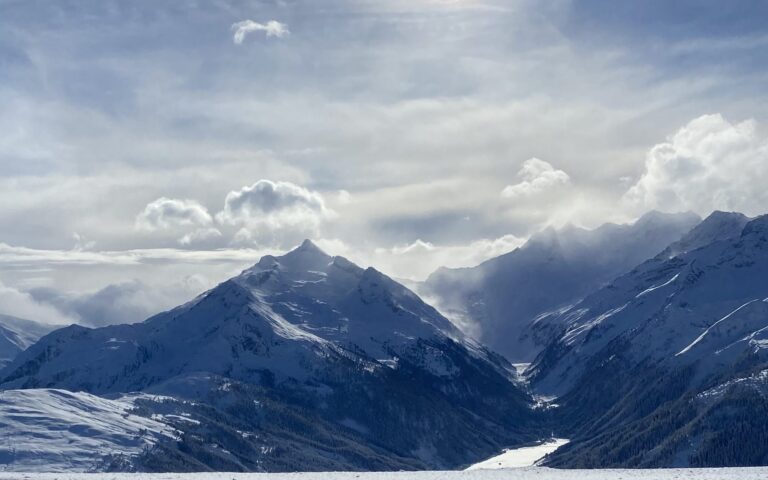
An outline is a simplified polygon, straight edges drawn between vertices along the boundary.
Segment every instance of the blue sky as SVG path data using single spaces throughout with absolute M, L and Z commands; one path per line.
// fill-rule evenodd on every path
M 150 310 L 183 299 L 257 259 L 262 252 L 281 251 L 310 236 L 327 249 L 402 277 L 421 278 L 439 265 L 470 265 L 514 247 L 539 228 L 571 222 L 589 227 L 608 221 L 630 221 L 649 209 L 692 210 L 704 215 L 717 208 L 760 214 L 767 204 L 766 73 L 768 5 L 763 2 L 654 1 L 338 0 L 310 1 L 1 1 L 0 6 L 0 259 L 2 288 L 38 303 L 56 298 L 62 311 L 61 298 L 90 296 L 108 286 L 123 285 Z M 246 20 L 257 26 L 236 43 L 237 24 Z M 280 25 L 279 35 L 265 26 Z

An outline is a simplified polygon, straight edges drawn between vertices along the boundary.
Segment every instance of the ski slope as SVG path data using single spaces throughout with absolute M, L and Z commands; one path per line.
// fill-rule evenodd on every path
M 496 470 L 397 472 L 362 473 L 358 472 L 330 473 L 247 474 L 233 473 L 163 474 L 7 474 L 0 472 L 0 480 L 169 480 L 540 480 L 727 480 L 763 480 L 768 477 L 768 467 L 750 468 L 698 469 L 612 470 L 559 470 L 535 467 L 518 469 Z

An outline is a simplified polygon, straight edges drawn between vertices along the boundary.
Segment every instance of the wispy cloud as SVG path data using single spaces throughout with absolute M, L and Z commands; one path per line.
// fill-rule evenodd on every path
M 249 33 L 263 31 L 267 37 L 273 37 L 282 38 L 290 35 L 287 25 L 275 20 L 271 20 L 264 24 L 250 20 L 244 20 L 233 24 L 231 28 L 234 32 L 233 38 L 233 42 L 238 45 L 242 44 L 246 37 Z

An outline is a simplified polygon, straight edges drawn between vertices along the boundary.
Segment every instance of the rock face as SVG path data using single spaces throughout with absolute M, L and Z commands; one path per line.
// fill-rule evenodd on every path
M 764 387 L 768 356 L 768 215 L 746 222 L 741 215 L 716 213 L 667 250 L 570 307 L 543 317 L 538 321 L 560 326 L 559 338 L 544 350 L 528 372 L 537 391 L 560 396 L 557 422 L 576 439 L 549 459 L 551 466 L 616 466 L 731 465 L 764 464 L 768 459 L 764 411 L 768 408 Z
M 535 236 L 521 248 L 472 268 L 456 269 L 440 269 L 430 276 L 423 286 L 423 293 L 429 298 L 434 298 L 441 310 L 469 325 L 480 341 L 506 356 L 511 362 L 530 362 L 551 339 L 552 332 L 533 321 L 538 315 L 570 304 L 645 260 L 659 253 L 671 243 L 677 241 L 701 220 L 696 214 L 668 214 L 650 212 L 631 225 L 606 224 L 594 230 L 569 227 L 559 230 L 549 229 Z
M 496 453 L 500 448 L 533 439 L 530 399 L 517 384 L 511 367 L 504 359 L 466 338 L 445 318 L 409 290 L 374 269 L 363 269 L 340 257 L 329 257 L 309 241 L 282 257 L 265 256 L 255 266 L 184 305 L 139 324 L 90 329 L 74 325 L 49 334 L 0 372 L 2 389 L 57 388 L 103 395 L 140 391 L 166 394 L 174 399 L 175 408 L 198 422 L 177 422 L 172 426 L 183 433 L 177 443 L 164 442 L 140 461 L 156 469 L 234 469 L 238 470 L 454 468 Z M 208 445 L 218 444 L 228 455 Z

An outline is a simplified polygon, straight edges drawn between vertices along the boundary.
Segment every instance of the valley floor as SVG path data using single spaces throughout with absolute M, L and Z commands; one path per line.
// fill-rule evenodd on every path
M 754 468 L 698 469 L 636 470 L 559 470 L 536 467 L 515 469 L 497 470 L 403 472 L 359 473 L 352 472 L 336 473 L 243 474 L 237 473 L 163 474 L 90 474 L 74 473 L 70 474 L 50 473 L 0 473 L 0 480 L 240 480 L 390 480 L 562 480 L 685 480 L 689 479 L 702 480 L 763 480 L 768 478 L 768 467 Z

